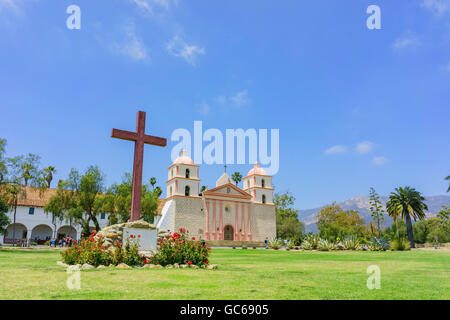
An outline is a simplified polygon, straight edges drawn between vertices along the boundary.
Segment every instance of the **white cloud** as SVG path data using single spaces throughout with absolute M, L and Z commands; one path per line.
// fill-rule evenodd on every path
M 197 112 L 201 114 L 206 116 L 206 115 L 210 114 L 211 109 L 209 105 L 209 104 L 204 101 L 197 107 Z
M 114 50 L 136 61 L 141 60 L 147 60 L 148 56 L 146 48 L 141 39 L 137 36 L 134 23 L 128 23 L 124 28 L 125 37 L 125 41 L 121 43 L 115 43 L 113 46 Z
M 198 55 L 201 54 L 205 54 L 204 48 L 199 47 L 195 45 L 188 45 L 182 38 L 178 36 L 174 36 L 170 42 L 168 43 L 166 48 L 169 53 L 177 57 L 181 57 L 185 59 L 188 63 L 194 66 Z
M 392 46 L 394 50 L 401 50 L 403 49 L 416 47 L 420 45 L 420 41 L 414 36 L 412 35 L 408 35 L 408 36 L 400 38 L 399 38 L 394 42 Z
M 239 92 L 234 95 L 235 96 L 230 97 L 231 104 L 237 107 L 241 107 L 250 104 L 251 101 L 248 95 L 248 90 L 246 89 L 244 90 Z
M 347 151 L 347 147 L 343 145 L 337 145 L 333 146 L 324 151 L 325 154 L 327 155 L 334 154 L 345 153 Z
M 147 14 L 153 14 L 154 10 L 155 7 L 159 7 L 164 9 L 168 9 L 169 5 L 169 4 L 168 0 L 128 0 L 133 3 L 143 12 Z
M 361 154 L 367 153 L 371 151 L 372 150 L 374 145 L 372 142 L 368 141 L 364 141 L 362 142 L 357 144 L 356 149 L 357 152 Z
M 373 164 L 379 166 L 386 164 L 388 161 L 389 160 L 385 157 L 381 156 L 379 157 L 374 157 L 372 161 Z
M 437 16 L 441 16 L 445 14 L 450 8 L 450 0 L 423 0 L 421 6 L 427 9 Z

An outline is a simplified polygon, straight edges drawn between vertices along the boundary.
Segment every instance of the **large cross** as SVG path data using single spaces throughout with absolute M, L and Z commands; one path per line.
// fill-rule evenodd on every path
M 142 180 L 144 144 L 148 144 L 166 147 L 167 140 L 164 138 L 147 135 L 145 133 L 145 125 L 146 113 L 142 111 L 138 111 L 137 115 L 136 132 L 133 132 L 116 129 L 112 129 L 111 137 L 135 142 L 132 188 L 131 211 L 130 221 L 136 221 L 140 219 L 141 198 Z

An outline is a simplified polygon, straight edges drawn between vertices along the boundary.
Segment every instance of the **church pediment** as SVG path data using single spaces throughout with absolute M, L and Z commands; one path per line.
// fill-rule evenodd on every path
M 233 196 L 237 196 L 249 199 L 251 198 L 251 195 L 231 183 L 227 183 L 229 184 L 222 185 L 218 187 L 204 191 L 204 194 L 207 195 L 228 196 L 227 195 Z

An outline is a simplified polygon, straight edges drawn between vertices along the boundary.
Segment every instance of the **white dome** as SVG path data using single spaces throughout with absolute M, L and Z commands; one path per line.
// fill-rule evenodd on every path
M 192 159 L 187 155 L 187 151 L 186 150 L 182 150 L 180 153 L 180 156 L 175 159 L 174 163 L 177 164 L 194 165 L 194 163 Z
M 258 162 L 256 162 L 253 168 L 248 172 L 247 176 L 256 175 L 267 175 L 266 171 L 262 168 L 260 168 L 260 166 Z

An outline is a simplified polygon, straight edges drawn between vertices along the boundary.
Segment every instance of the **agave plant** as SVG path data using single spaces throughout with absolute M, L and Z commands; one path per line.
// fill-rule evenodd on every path
M 293 241 L 291 240 L 290 239 L 286 245 L 287 248 L 291 250 L 294 249 L 295 245 Z
M 273 239 L 269 241 L 269 247 L 273 249 L 278 250 L 282 245 L 281 241 L 276 238 L 273 238 Z
M 355 237 L 351 235 L 346 237 L 341 241 L 341 244 L 344 250 L 356 250 L 360 249 L 360 244 L 359 240 Z
M 389 241 L 383 238 L 378 238 L 374 237 L 368 242 L 367 246 L 368 250 L 373 251 L 384 251 L 389 249 L 390 248 L 390 244 Z
M 300 248 L 300 249 L 307 250 L 313 250 L 314 248 L 310 241 L 309 240 L 305 240 L 301 243 Z
M 328 240 L 324 239 L 320 239 L 317 246 L 318 250 L 322 251 L 326 251 L 330 250 L 330 242 Z
M 318 235 L 310 233 L 305 236 L 304 241 L 308 241 L 312 247 L 312 249 L 317 249 L 320 238 Z

